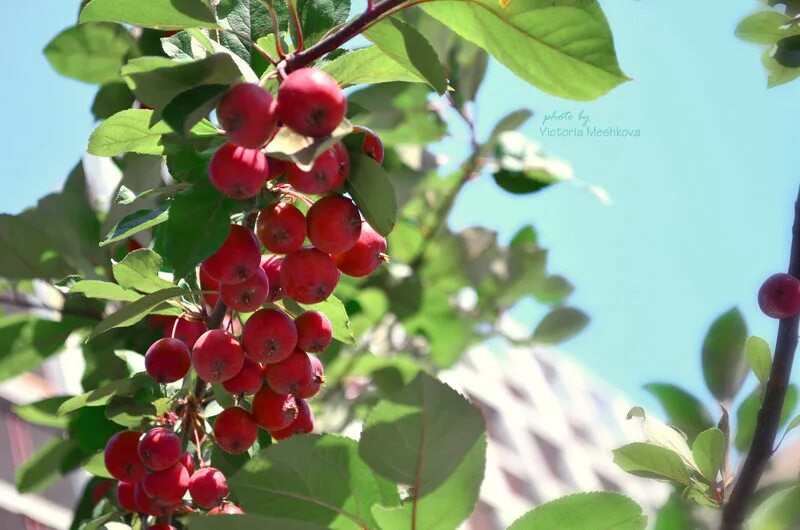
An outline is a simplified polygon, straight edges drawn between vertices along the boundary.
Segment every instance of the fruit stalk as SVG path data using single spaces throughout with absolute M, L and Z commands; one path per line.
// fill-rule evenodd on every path
M 753 441 L 723 511 L 721 530 L 738 530 L 742 528 L 748 506 L 769 460 L 773 453 L 782 410 L 790 380 L 793 362 L 798 342 L 798 328 L 800 324 L 800 314 L 780 320 L 776 341 L 775 354 L 769 378 L 767 382 L 761 407 L 758 413 Z M 800 190 L 796 202 L 788 273 L 796 278 L 800 279 Z

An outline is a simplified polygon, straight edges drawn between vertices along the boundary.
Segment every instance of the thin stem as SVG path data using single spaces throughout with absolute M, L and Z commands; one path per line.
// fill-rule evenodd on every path
M 294 4 L 293 0 L 286 0 L 292 19 L 296 31 L 297 41 L 295 53 L 302 51 L 304 48 L 304 38 L 300 22 L 298 13 Z
M 282 47 L 280 32 L 280 27 L 279 25 L 276 11 L 270 0 L 262 0 L 262 3 L 269 12 L 276 41 L 276 51 L 281 60 L 286 60 L 286 54 Z
M 723 511 L 721 530 L 741 530 L 747 509 L 767 464 L 773 453 L 782 410 L 791 374 L 792 366 L 798 342 L 798 328 L 800 324 L 800 315 L 780 320 L 777 337 L 774 360 L 758 416 L 752 444 Z M 788 273 L 800 280 L 800 191 L 798 197 L 795 206 L 795 215 Z

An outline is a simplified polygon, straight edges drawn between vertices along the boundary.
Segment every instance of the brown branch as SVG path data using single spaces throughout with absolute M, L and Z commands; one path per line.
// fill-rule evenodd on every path
M 758 413 L 756 426 L 752 444 L 723 512 L 721 530 L 741 530 L 749 503 L 773 452 L 783 406 L 790 379 L 793 362 L 798 342 L 798 327 L 800 323 L 800 315 L 780 320 L 776 342 L 775 353 L 770 375 L 766 386 L 761 407 Z M 800 191 L 795 206 L 795 215 L 788 273 L 800 280 Z

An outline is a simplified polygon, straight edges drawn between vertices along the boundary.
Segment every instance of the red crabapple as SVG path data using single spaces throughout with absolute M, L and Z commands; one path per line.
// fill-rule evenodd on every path
M 758 293 L 758 302 L 761 309 L 767 316 L 780 319 L 789 318 L 794 316 L 800 313 L 800 280 L 791 275 L 784 273 L 777 273 L 769 277 L 762 285 Z
M 327 299 L 336 287 L 340 277 L 340 273 L 330 255 L 313 248 L 304 248 L 285 257 L 281 269 L 281 283 L 284 293 L 299 303 L 308 304 L 318 303 Z
M 364 222 L 359 239 L 353 247 L 344 253 L 334 255 L 333 258 L 339 270 L 347 275 L 355 277 L 362 277 L 367 276 L 376 270 L 385 260 L 385 253 L 387 246 L 385 238 L 379 234 L 370 226 Z
M 307 434 L 313 432 L 314 422 L 313 415 L 306 401 L 302 399 L 297 399 L 298 415 L 296 419 L 286 428 L 276 431 L 270 431 L 270 435 L 277 440 L 282 440 L 290 437 L 296 434 Z
M 244 353 L 239 343 L 234 336 L 221 329 L 212 329 L 203 334 L 197 341 L 192 351 L 192 362 L 199 377 L 209 383 L 223 382 L 237 375 L 244 364 Z
M 378 136 L 372 131 L 365 131 L 365 135 L 362 144 L 362 151 L 368 156 L 374 159 L 378 164 L 382 164 L 384 159 L 384 147 L 382 142 Z
M 308 194 L 319 194 L 326 193 L 340 187 L 346 179 L 347 175 L 343 170 L 340 152 L 335 146 L 321 153 L 314 161 L 311 168 L 307 171 L 302 170 L 294 164 L 287 164 L 286 171 L 287 182 L 297 191 Z M 349 158 L 347 165 L 349 169 Z
M 261 309 L 253 314 L 245 323 L 242 334 L 242 342 L 244 349 L 249 357 L 257 362 L 270 363 L 275 363 L 287 358 L 292 352 L 296 346 L 297 340 L 297 331 L 293 320 L 283 312 L 275 309 Z
M 220 283 L 209 275 L 204 266 L 199 267 L 199 275 L 198 275 L 200 287 L 204 292 L 203 297 L 206 303 L 213 308 L 219 299 L 219 289 Z
M 271 365 L 266 373 L 266 380 L 271 389 L 277 393 L 282 394 L 293 394 L 302 390 L 312 382 L 313 376 L 312 367 L 308 354 L 296 348 L 289 357 L 278 363 Z
M 322 312 L 311 310 L 300 314 L 295 320 L 295 324 L 297 331 L 297 347 L 301 350 L 310 353 L 318 353 L 324 351 L 328 346 L 332 339 L 332 325 L 330 321 Z
M 181 458 L 180 462 L 186 469 L 190 476 L 195 472 L 195 466 L 194 461 L 192 456 L 189 452 L 185 452 Z
M 243 515 L 244 511 L 238 506 L 234 504 L 228 503 L 223 504 L 214 508 L 207 513 L 210 515 Z
M 312 244 L 321 251 L 330 254 L 340 254 L 352 248 L 358 240 L 362 229 L 362 222 L 359 210 L 351 200 L 341 195 L 332 195 L 321 198 L 309 208 L 307 215 L 308 237 Z
M 189 348 L 184 342 L 176 338 L 161 338 L 150 346 L 145 355 L 145 364 L 146 370 L 151 377 L 160 383 L 171 383 L 180 380 L 188 373 L 191 364 Z
M 266 273 L 263 269 L 259 268 L 251 277 L 241 283 L 233 284 L 221 284 L 220 289 L 220 295 L 223 301 L 230 309 L 241 312 L 253 312 L 266 302 L 269 292 L 269 282 Z
M 307 399 L 316 395 L 325 381 L 324 370 L 323 363 L 315 356 L 309 355 L 312 369 L 312 382 L 294 395 L 299 398 Z
M 246 356 L 241 370 L 237 375 L 223 383 L 223 387 L 232 394 L 237 394 L 241 393 L 248 394 L 253 394 L 260 390 L 263 383 L 262 368 L 260 364 Z
M 255 443 L 258 433 L 258 427 L 253 416 L 245 410 L 239 407 L 232 407 L 224 410 L 216 417 L 213 428 L 214 435 L 216 442 L 223 451 L 232 454 L 241 454 L 245 452 Z
M 280 276 L 281 267 L 283 262 L 283 258 L 279 256 L 271 255 L 262 257 L 261 267 L 267 274 L 270 289 L 267 301 L 272 302 L 279 300 L 283 298 L 283 292 L 281 286 Z
M 271 252 L 278 254 L 283 254 L 293 252 L 301 248 L 306 236 L 306 219 L 302 212 L 293 204 L 278 202 L 261 210 L 256 227 L 257 236 L 265 248 Z
M 283 160 L 275 158 L 268 157 L 268 163 L 270 179 L 273 180 L 279 178 L 285 174 L 286 166 L 287 163 Z
M 288 427 L 298 415 L 298 408 L 294 397 L 290 395 L 278 394 L 267 387 L 263 387 L 255 396 L 252 405 L 252 413 L 258 425 L 267 430 L 279 430 Z
M 117 485 L 116 494 L 117 502 L 120 507 L 127 512 L 137 512 L 138 508 L 135 497 L 135 490 L 136 482 L 119 482 Z
M 112 485 L 112 481 L 108 479 L 103 479 L 93 487 L 90 497 L 93 504 L 97 504 L 106 496 Z
M 147 432 L 140 440 L 138 448 L 138 453 L 141 460 L 148 469 L 155 471 L 166 469 L 179 462 L 182 456 L 181 440 L 175 433 L 163 427 L 156 427 Z
M 248 149 L 229 142 L 221 146 L 214 154 L 209 162 L 208 173 L 210 182 L 220 193 L 235 199 L 245 199 L 257 196 L 269 178 L 269 173 L 266 155 L 258 149 Z
M 204 508 L 212 508 L 220 504 L 229 493 L 225 475 L 217 469 L 212 467 L 207 467 L 199 470 L 190 478 L 188 489 L 194 503 Z
M 278 94 L 278 112 L 282 123 L 300 134 L 315 137 L 325 136 L 333 132 L 345 116 L 347 103 L 343 91 L 332 77 L 319 69 L 309 68 L 303 68 L 290 73 L 281 83 Z
M 165 337 L 172 337 L 182 341 L 190 350 L 196 341 L 207 329 L 206 323 L 201 320 L 196 320 L 183 317 L 175 319 L 174 323 L 165 330 Z
M 159 471 L 147 472 L 142 479 L 142 487 L 145 493 L 158 504 L 165 506 L 172 506 L 180 503 L 188 488 L 190 478 L 187 470 L 179 463 L 175 463 L 173 466 Z
M 331 149 L 336 157 L 339 167 L 338 176 L 340 180 L 340 185 L 344 183 L 350 173 L 350 159 L 348 150 L 341 142 L 334 145 Z
M 276 129 L 277 123 L 277 108 L 271 94 L 256 84 L 242 83 L 232 87 L 221 100 L 217 109 L 217 115 L 221 125 L 231 142 L 246 148 L 255 149 L 260 147 L 270 140 Z
M 243 282 L 252 276 L 260 266 L 261 256 L 258 240 L 252 231 L 240 225 L 232 224 L 228 235 L 221 247 L 205 260 L 202 265 L 208 275 L 219 282 L 231 284 Z
M 106 468 L 113 477 L 122 482 L 135 482 L 141 478 L 145 472 L 145 468 L 138 454 L 139 439 L 141 435 L 139 432 L 127 430 L 114 434 L 108 441 L 105 447 L 104 454 L 104 460 Z
M 178 530 L 173 526 L 167 523 L 163 523 L 161 524 L 156 524 L 149 527 L 149 530 Z

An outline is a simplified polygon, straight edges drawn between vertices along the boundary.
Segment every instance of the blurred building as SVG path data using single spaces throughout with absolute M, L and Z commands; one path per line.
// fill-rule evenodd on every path
M 483 347 L 474 348 L 452 369 L 441 375 L 443 380 L 469 397 L 483 412 L 487 422 L 489 439 L 485 474 L 478 505 L 463 530 L 500 530 L 537 505 L 571 493 L 605 490 L 619 491 L 635 500 L 650 514 L 665 501 L 668 490 L 664 485 L 624 473 L 613 463 L 611 450 L 642 437 L 640 423 L 625 420 L 632 405 L 617 391 L 594 378 L 583 366 L 550 349 L 508 346 L 499 348 Z

